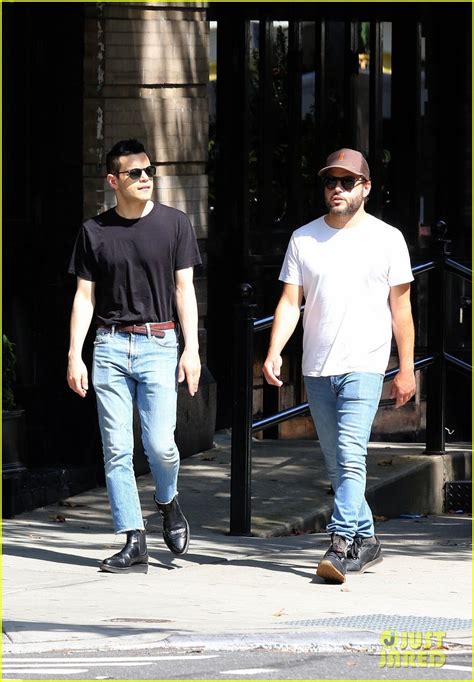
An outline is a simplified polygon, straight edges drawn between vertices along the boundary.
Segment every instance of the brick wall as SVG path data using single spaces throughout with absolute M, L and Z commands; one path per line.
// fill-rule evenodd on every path
M 105 156 L 109 148 L 120 139 L 135 137 L 143 142 L 152 162 L 158 164 L 155 199 L 186 212 L 191 219 L 205 260 L 208 221 L 207 216 L 207 201 L 208 187 L 206 169 L 208 138 L 208 44 L 209 32 L 205 3 L 105 3 L 86 6 L 85 32 L 83 185 L 84 189 L 84 216 L 88 217 L 115 205 L 114 195 L 105 181 Z M 200 315 L 200 335 L 202 355 L 205 360 L 205 334 L 202 321 L 206 314 L 207 293 L 204 267 L 197 275 L 196 282 Z

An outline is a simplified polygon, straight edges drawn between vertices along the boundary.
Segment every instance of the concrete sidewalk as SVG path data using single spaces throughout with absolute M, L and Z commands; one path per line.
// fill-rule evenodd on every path
M 150 475 L 138 478 L 143 511 L 148 522 L 149 574 L 112 575 L 98 571 L 98 562 L 121 548 L 124 537 L 113 535 L 106 491 L 101 487 L 54 505 L 3 521 L 3 653 L 10 654 L 56 651 L 169 647 L 221 649 L 271 647 L 326 651 L 362 647 L 378 647 L 382 630 L 417 631 L 446 631 L 451 646 L 471 646 L 471 518 L 469 513 L 424 515 L 427 498 L 422 481 L 438 477 L 448 464 L 422 456 L 423 446 L 372 444 L 368 459 L 368 495 L 377 508 L 376 531 L 382 541 L 385 561 L 363 575 L 349 576 L 345 585 L 327 585 L 315 576 L 315 566 L 329 544 L 323 529 L 332 505 L 322 461 L 312 442 L 255 442 L 253 464 L 252 537 L 227 536 L 229 525 L 230 440 L 228 434 L 216 434 L 217 447 L 182 461 L 179 490 L 182 508 L 190 520 L 192 537 L 189 553 L 181 559 L 171 555 L 161 537 L 161 521 L 152 503 L 153 488 Z M 450 458 L 468 458 L 464 449 L 451 447 Z M 379 512 L 392 509 L 390 520 Z M 420 494 L 414 494 L 411 481 L 415 481 Z

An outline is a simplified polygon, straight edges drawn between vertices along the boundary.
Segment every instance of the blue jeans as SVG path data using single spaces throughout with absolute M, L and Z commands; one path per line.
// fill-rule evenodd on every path
M 130 530 L 143 529 L 144 525 L 133 465 L 134 436 L 133 431 L 133 407 L 135 402 L 140 418 L 144 451 L 148 459 L 156 490 L 155 497 L 159 503 L 169 503 L 177 493 L 177 480 L 180 460 L 174 437 L 176 423 L 178 342 L 176 330 L 166 330 L 164 338 L 120 332 L 99 327 L 95 338 L 92 378 L 97 398 L 98 415 L 103 447 L 106 481 L 115 532 L 120 533 Z
M 326 530 L 351 540 L 356 536 L 369 537 L 374 535 L 374 527 L 372 514 L 365 498 L 366 478 L 366 463 L 367 447 L 374 418 L 377 411 L 383 384 L 383 375 L 374 373 L 352 372 L 347 374 L 325 377 L 304 377 L 311 414 L 315 424 L 329 477 L 335 493 L 333 514 Z

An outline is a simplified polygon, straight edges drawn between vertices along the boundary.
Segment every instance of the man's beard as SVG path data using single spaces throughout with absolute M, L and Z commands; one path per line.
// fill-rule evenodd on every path
M 330 215 L 339 216 L 352 216 L 358 211 L 360 207 L 364 202 L 364 198 L 362 194 L 359 194 L 344 200 L 344 201 L 337 205 L 332 205 L 329 200 L 325 199 L 326 206 Z

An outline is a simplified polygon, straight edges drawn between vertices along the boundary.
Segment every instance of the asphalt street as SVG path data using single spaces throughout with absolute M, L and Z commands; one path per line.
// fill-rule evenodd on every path
M 469 654 L 454 648 L 445 652 L 446 659 L 441 668 L 384 667 L 380 653 L 368 652 L 326 653 L 254 649 L 249 651 L 186 652 L 177 650 L 164 652 L 159 650 L 133 651 L 121 651 L 112 656 L 93 652 L 67 653 L 45 656 L 3 657 L 3 679 L 68 679 L 167 680 L 191 679 L 196 680 L 263 679 L 324 680 L 334 679 L 427 680 L 472 680 L 472 662 Z

